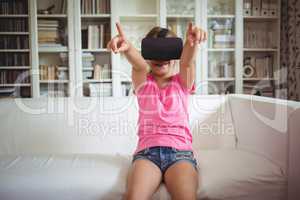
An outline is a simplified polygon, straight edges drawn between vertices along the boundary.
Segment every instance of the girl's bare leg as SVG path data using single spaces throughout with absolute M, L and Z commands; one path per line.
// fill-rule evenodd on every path
M 128 174 L 126 186 L 126 192 L 124 196 L 124 200 L 149 200 L 156 191 L 158 188 L 161 182 L 162 178 L 162 174 L 159 168 L 155 164 L 148 160 L 144 159 L 138 159 L 133 162 Z

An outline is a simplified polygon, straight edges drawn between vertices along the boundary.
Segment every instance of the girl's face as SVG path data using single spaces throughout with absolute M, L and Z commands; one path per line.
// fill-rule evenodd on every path
M 175 62 L 174 60 L 167 61 L 153 60 L 149 60 L 149 63 L 153 74 L 159 76 L 163 76 L 168 74 L 173 68 L 173 64 L 174 66 Z

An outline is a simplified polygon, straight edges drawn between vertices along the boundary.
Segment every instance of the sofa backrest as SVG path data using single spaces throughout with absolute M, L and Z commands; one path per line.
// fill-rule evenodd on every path
M 114 98 L 110 97 L 102 98 L 82 98 L 52 98 L 4 100 L 0 101 L 1 112 L 0 117 L 1 136 L 0 143 L 0 153 L 20 154 L 43 153 L 51 154 L 54 153 L 60 154 L 71 153 L 104 153 L 113 154 L 117 152 L 124 153 L 132 152 L 136 141 L 135 129 L 137 118 L 137 109 L 134 98 Z
M 237 148 L 257 153 L 271 160 L 277 164 L 286 172 L 287 166 L 287 150 L 288 120 L 291 114 L 300 104 L 295 102 L 270 98 L 261 97 L 246 95 L 229 95 L 230 105 L 232 111 L 233 121 L 235 125 L 235 129 L 237 138 Z
M 232 117 L 228 96 L 220 95 L 208 95 L 204 96 L 199 95 L 195 95 L 190 98 L 190 122 L 191 128 L 193 135 L 193 145 L 194 149 L 199 150 L 207 149 L 234 148 L 236 147 L 236 141 L 235 130 L 233 122 Z
M 51 98 L 29 99 L 4 99 L 0 101 L 0 154 L 55 154 L 80 153 L 131 154 L 135 149 L 137 142 L 137 126 L 138 112 L 137 101 L 135 96 L 115 98 L 111 97 L 89 98 Z M 235 139 L 233 126 L 227 97 L 215 96 L 198 96 L 194 95 L 190 97 L 190 123 L 193 135 L 194 148 L 199 149 L 211 149 L 228 147 L 235 148 Z

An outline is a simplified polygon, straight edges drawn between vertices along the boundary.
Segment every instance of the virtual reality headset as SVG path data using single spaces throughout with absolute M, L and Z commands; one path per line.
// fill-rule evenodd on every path
M 168 31 L 169 30 L 163 28 L 159 33 L 157 38 L 147 37 L 146 37 L 142 40 L 141 47 L 142 55 L 144 59 L 149 60 L 173 60 L 180 59 L 183 47 L 183 43 L 181 38 L 175 37 L 168 37 L 170 38 L 165 37 Z

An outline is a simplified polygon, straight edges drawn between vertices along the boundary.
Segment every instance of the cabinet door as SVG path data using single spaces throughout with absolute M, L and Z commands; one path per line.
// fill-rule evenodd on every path
M 65 0 L 36 0 L 37 10 L 36 9 L 37 17 L 37 30 L 39 70 L 40 97 L 41 96 L 62 97 L 69 96 L 70 90 L 69 83 L 70 85 L 70 74 L 69 55 L 71 50 L 69 46 L 73 39 L 69 37 L 72 27 L 69 26 L 69 18 L 73 16 L 68 11 L 68 3 L 71 1 Z
M 206 73 L 207 81 L 207 94 L 216 94 L 235 93 L 235 45 L 236 41 L 235 20 L 235 0 L 209 0 L 206 5 L 207 7 L 207 28 L 208 32 L 207 55 L 207 75 Z
M 83 96 L 112 96 L 112 62 L 111 53 L 106 48 L 107 44 L 111 38 L 111 0 L 80 0 L 80 4 L 81 46 L 82 77 L 83 83 Z
M 195 0 L 166 0 L 166 11 L 167 15 L 166 16 L 167 24 L 167 28 L 174 32 L 178 37 L 182 38 L 184 43 L 186 37 L 186 33 L 189 22 L 191 22 L 195 25 Z M 177 61 L 175 66 L 176 68 L 174 73 L 179 72 L 179 61 Z
M 152 28 L 159 25 L 159 1 L 157 0 L 117 0 L 117 10 L 115 11 L 126 35 L 128 40 L 132 43 L 135 48 L 141 51 L 141 41 Z M 124 96 L 133 95 L 131 75 L 132 71 L 132 67 L 123 54 L 120 57 L 120 64 L 119 69 L 117 73 L 120 75 L 121 87 L 121 95 Z

